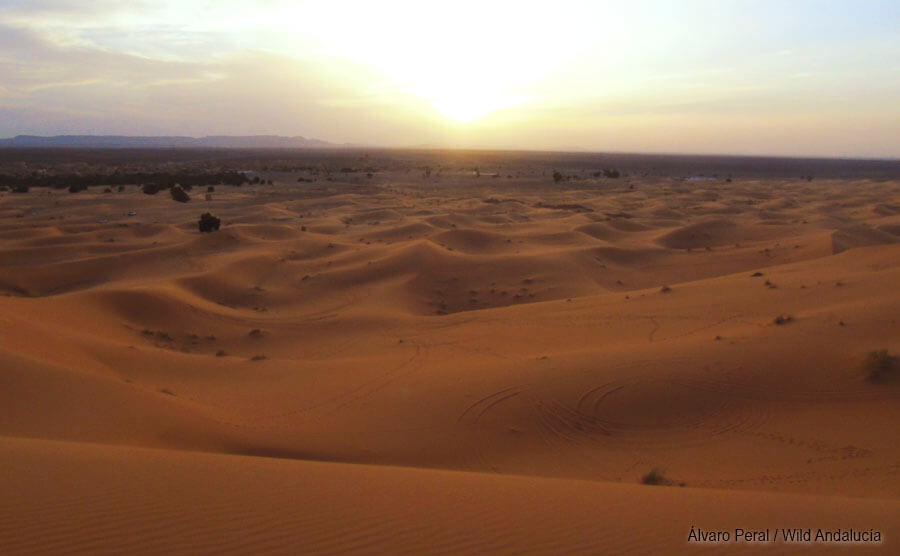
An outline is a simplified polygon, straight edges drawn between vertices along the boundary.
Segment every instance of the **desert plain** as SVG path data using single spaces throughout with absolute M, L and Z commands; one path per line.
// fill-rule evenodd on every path
M 147 196 L 137 184 L 72 192 L 52 187 L 0 195 L 0 554 L 392 553 L 695 553 L 711 548 L 688 540 L 692 527 L 732 533 L 723 547 L 742 553 L 898 553 L 900 547 L 900 163 L 630 157 L 473 152 L 133 153 L 8 152 L 1 162 L 12 171 L 74 172 L 119 166 L 228 168 L 259 182 L 191 188 L 189 202 L 175 202 L 166 190 Z M 735 528 L 879 531 L 879 543 L 737 542 Z M 200 233 L 197 221 L 207 211 L 222 219 L 219 231 Z

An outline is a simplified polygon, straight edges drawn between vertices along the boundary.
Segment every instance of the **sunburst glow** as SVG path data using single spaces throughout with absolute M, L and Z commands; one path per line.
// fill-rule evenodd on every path
M 475 2 L 464 0 L 453 4 L 452 9 L 444 5 L 421 2 L 390 2 L 390 10 L 379 4 L 369 3 L 355 8 L 352 22 L 337 18 L 332 4 L 316 6 L 321 21 L 340 21 L 339 25 L 319 27 L 313 31 L 326 51 L 365 63 L 379 70 L 388 81 L 420 98 L 445 117 L 458 122 L 471 122 L 499 110 L 520 105 L 530 96 L 526 90 L 554 71 L 563 70 L 585 47 L 593 35 L 578 21 L 564 22 L 573 33 L 567 41 L 557 40 L 560 17 L 543 9 L 511 2 Z M 614 30 L 605 33 L 603 41 L 612 40 L 619 32 Z

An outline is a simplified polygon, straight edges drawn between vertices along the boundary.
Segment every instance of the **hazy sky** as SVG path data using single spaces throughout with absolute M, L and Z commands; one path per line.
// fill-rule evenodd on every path
M 261 134 L 302 135 L 330 141 L 390 146 L 436 145 L 546 149 L 900 157 L 900 0 L 791 1 L 569 1 L 427 1 L 135 0 L 0 0 L 0 137 L 22 134 L 237 135 Z

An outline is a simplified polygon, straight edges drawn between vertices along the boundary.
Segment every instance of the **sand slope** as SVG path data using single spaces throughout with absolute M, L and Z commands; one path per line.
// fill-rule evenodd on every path
M 137 193 L 0 195 L 0 456 L 3 460 L 0 553 L 117 552 L 634 553 L 686 551 L 689 527 L 879 527 L 893 547 L 900 490 L 900 374 L 893 368 L 883 380 L 870 380 L 865 356 L 876 349 L 900 354 L 900 219 L 900 193 L 895 182 L 632 180 L 633 188 L 595 184 L 541 190 L 534 181 L 457 179 L 422 185 L 399 171 L 383 189 L 310 192 L 288 183 L 257 189 L 220 188 L 210 200 L 182 204 Z M 198 213 L 209 209 L 224 218 L 221 232 L 201 235 L 192 227 Z M 640 484 L 652 469 L 660 469 L 666 488 Z M 796 545 L 748 548 L 792 554 Z
M 729 492 L 426 470 L 214 455 L 40 441 L 0 439 L 0 458 L 5 472 L 0 480 L 5 502 L 0 511 L 0 549 L 4 554 L 65 553 L 193 554 L 208 553 L 418 553 L 441 554 L 478 553 L 534 554 L 561 553 L 699 553 L 711 548 L 687 543 L 691 527 L 699 523 L 712 530 L 729 529 L 733 539 L 724 546 L 752 553 L 834 552 L 838 546 L 735 542 L 732 528 L 737 522 L 747 529 L 764 529 L 776 523 L 790 523 L 792 527 L 855 528 L 866 531 L 875 528 L 890 540 L 869 547 L 879 553 L 896 548 L 898 500 L 891 500 Z

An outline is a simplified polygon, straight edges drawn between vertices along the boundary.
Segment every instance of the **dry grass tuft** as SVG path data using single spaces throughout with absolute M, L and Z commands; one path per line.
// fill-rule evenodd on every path
M 871 381 L 883 381 L 891 376 L 897 365 L 897 357 L 890 355 L 887 349 L 881 349 L 869 353 L 866 357 L 864 363 L 864 367 Z
M 665 485 L 669 483 L 669 482 L 665 477 L 661 469 L 657 468 L 653 468 L 652 470 L 643 476 L 641 480 L 642 484 L 649 485 Z

